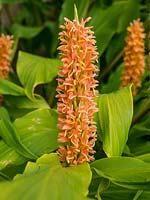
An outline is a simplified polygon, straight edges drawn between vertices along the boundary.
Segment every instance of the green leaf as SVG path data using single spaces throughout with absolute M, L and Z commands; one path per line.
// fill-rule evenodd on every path
M 74 18 L 74 5 L 76 5 L 78 13 L 79 19 L 79 20 L 85 17 L 89 6 L 90 2 L 89 0 L 81 0 L 83 1 L 78 0 L 74 0 L 70 1 L 71 0 L 65 0 L 62 7 L 61 13 L 59 19 L 59 23 L 60 25 L 64 23 L 64 17 L 66 17 L 70 19 L 71 20 L 75 19 Z
M 0 170 L 1 170 L 6 167 L 9 166 L 14 165 L 18 165 L 23 163 L 26 162 L 27 159 L 26 158 L 22 156 L 18 153 L 11 147 L 6 144 L 3 140 L 0 140 Z
M 136 138 L 131 140 L 131 138 L 128 142 L 128 144 L 132 154 L 137 155 L 146 154 L 150 152 L 150 140 L 149 142 L 148 138 L 145 137 L 145 139 L 141 137 L 142 138 Z
M 57 118 L 57 114 L 54 110 L 44 109 L 39 109 L 29 113 L 22 117 L 15 120 L 14 125 L 19 134 L 20 139 L 25 146 L 34 154 L 38 156 L 40 156 L 45 153 L 49 153 L 57 149 L 58 148 L 57 135 L 58 137 Z
M 105 178 L 107 178 L 114 183 L 123 187 L 125 187 L 133 189 L 145 189 L 149 190 L 150 188 L 150 164 L 138 159 L 130 157 L 114 157 L 110 158 L 106 158 L 94 161 L 91 165 L 92 168 L 101 176 Z
M 118 91 L 108 94 L 103 94 L 98 96 L 97 100 L 99 111 L 97 114 L 97 123 L 100 130 L 99 132 L 98 130 L 98 134 L 102 140 L 103 144 L 103 149 L 108 157 L 121 155 L 124 149 L 128 137 L 128 133 L 130 126 L 132 118 L 133 112 L 133 103 L 132 96 L 131 87 L 126 87 Z
M 133 190 L 120 187 L 112 184 L 110 188 L 109 186 L 109 189 L 103 193 L 102 194 L 102 198 L 103 200 L 107 200 L 111 199 L 112 200 L 133 200 L 134 195 L 136 195 L 137 191 L 138 190 Z M 150 195 L 150 191 L 143 191 L 143 193 L 138 197 L 141 197 L 137 199 L 139 200 L 148 200 Z
M 119 22 L 117 32 L 119 33 L 124 30 L 125 30 L 125 29 L 129 24 L 129 23 L 133 21 L 133 19 L 137 19 L 139 16 L 140 1 L 128 0 L 127 2 L 126 0 L 126 5 L 121 9 L 122 13 L 121 17 L 119 18 Z
M 9 165 L 16 165 L 23 164 L 26 160 L 33 159 L 46 153 L 52 152 L 58 148 L 57 137 L 58 133 L 57 124 L 57 114 L 54 110 L 44 109 L 40 109 L 29 113 L 23 117 L 19 118 L 15 120 L 14 124 L 11 124 L 8 114 L 2 107 L 0 110 L 0 114 L 1 118 L 5 119 L 6 124 L 0 124 L 0 129 L 4 140 L 0 140 L 0 169 L 2 169 Z M 4 127 L 5 129 L 2 128 Z M 30 152 L 31 154 L 28 153 Z
M 6 95 L 22 96 L 25 94 L 24 91 L 25 90 L 21 87 L 15 84 L 14 83 L 7 80 L 1 79 L 0 77 L 0 93 Z
M 0 108 L 0 115 L 1 119 L 0 122 L 0 135 L 7 145 L 11 147 L 17 152 L 23 156 L 27 158 L 34 159 L 38 157 L 30 151 L 22 142 L 20 139 L 20 137 L 17 131 L 11 122 L 8 116 L 7 112 L 4 108 Z
M 150 162 L 150 153 L 146 153 L 148 154 L 144 154 L 137 156 L 136 157 L 136 158 L 142 160 L 146 162 Z
M 96 44 L 98 47 L 99 55 L 100 55 L 104 52 L 110 41 L 116 32 L 117 30 L 119 18 L 122 12 L 122 7 L 124 6 L 124 2 L 117 2 L 119 3 L 114 3 L 106 9 L 103 9 L 95 4 L 91 10 L 90 14 L 88 15 L 92 17 L 92 19 L 89 24 L 94 27 L 93 28 L 95 33 L 97 43 Z
M 102 87 L 100 93 L 108 93 L 118 90 L 121 84 L 121 83 L 120 79 L 123 67 L 123 63 L 118 66 L 117 67 L 116 71 L 113 71 L 110 75 L 106 84 L 102 85 Z
M 45 28 L 48 28 L 51 34 L 50 36 L 51 40 L 50 44 L 48 44 L 49 48 L 48 47 L 51 56 L 52 58 L 55 54 L 57 49 L 58 43 L 58 33 L 60 30 L 58 26 L 59 26 L 58 23 L 58 21 L 51 21 L 49 20 L 45 22 Z
M 119 34 L 115 34 L 114 36 L 111 40 L 107 48 L 106 54 L 106 58 L 107 64 L 108 65 L 115 60 L 115 56 L 116 58 L 122 51 L 125 45 L 125 35 L 126 31 L 122 32 L 124 33 Z
M 101 196 L 100 198 L 101 193 L 103 193 L 106 189 L 107 191 L 107 187 L 108 188 L 110 183 L 109 180 L 109 179 L 102 178 L 102 179 L 99 184 L 97 191 L 96 197 L 98 197 L 96 198 L 101 200 Z
M 150 152 L 150 139 L 149 141 L 150 135 L 150 121 L 149 114 L 146 119 L 145 117 L 145 120 L 139 123 L 138 123 L 131 128 L 129 135 L 128 144 L 130 149 L 133 154 L 138 155 L 145 154 Z M 144 104 L 143 105 L 144 107 Z
M 33 109 L 40 108 L 47 108 L 48 110 L 49 106 L 48 104 L 42 96 L 35 94 L 35 98 L 32 100 L 28 98 L 25 96 L 18 96 L 20 97 L 13 96 L 9 96 L 5 97 L 5 101 L 7 101 L 7 105 L 8 107 L 19 108 Z
M 15 200 L 19 200 L 23 198 L 27 200 L 32 200 L 30 199 L 39 200 L 50 200 L 48 199 L 57 200 L 59 199 L 64 200 L 88 200 L 87 196 L 88 192 L 88 187 L 90 183 L 92 174 L 90 168 L 88 164 L 79 165 L 74 167 L 63 168 L 59 162 L 56 154 L 50 154 L 48 155 L 44 155 L 36 161 L 36 163 L 29 162 L 23 174 L 18 176 L 11 182 L 4 182 L 0 183 L 0 195 L 1 199 L 6 200 L 11 199 Z
M 25 89 L 26 94 L 30 99 L 34 99 L 34 93 L 33 95 L 34 89 L 38 84 L 41 84 L 49 82 L 53 80 L 53 78 L 57 76 L 58 70 L 58 66 L 62 64 L 61 63 L 60 60 L 56 59 L 52 59 L 44 58 L 30 54 L 24 52 L 20 52 L 17 64 L 17 71 L 19 78 Z
M 138 190 L 133 199 L 134 200 L 138 200 L 141 195 L 143 192 L 143 190 Z
M 18 24 L 13 24 L 11 28 L 11 31 L 14 36 L 19 38 L 30 39 L 38 35 L 43 29 L 43 27 L 31 27 L 25 26 Z
M 150 133 L 150 118 L 145 118 L 145 120 L 141 122 L 134 125 L 130 131 L 129 138 L 130 139 L 132 139 L 147 135 L 149 135 Z M 145 103 L 146 105 L 146 102 Z M 143 105 L 144 107 L 144 104 Z

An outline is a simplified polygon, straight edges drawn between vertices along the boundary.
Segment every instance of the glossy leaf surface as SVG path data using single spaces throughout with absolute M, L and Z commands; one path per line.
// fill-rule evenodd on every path
M 57 126 L 57 114 L 55 110 L 43 109 L 39 109 L 29 113 L 26 115 L 15 120 L 14 124 L 10 120 L 7 112 L 3 107 L 0 110 L 1 121 L 0 119 L 0 132 L 2 139 L 0 142 L 0 169 L 4 168 L 8 165 L 16 165 L 21 164 L 30 159 L 35 159 L 45 153 L 53 152 L 58 147 L 57 138 L 58 131 Z
M 17 65 L 17 72 L 21 82 L 23 85 L 25 89 L 26 94 L 29 98 L 33 99 L 34 97 L 34 93 L 33 95 L 34 89 L 38 84 L 41 84 L 49 82 L 53 80 L 53 78 L 57 76 L 58 70 L 58 66 L 62 64 L 61 63 L 58 59 L 52 59 L 44 58 L 30 54 L 22 52 L 20 52 L 19 55 Z
M 32 112 L 31 112 L 24 116 L 15 120 L 14 125 L 18 131 L 21 139 L 24 145 L 30 149 L 30 151 L 39 156 L 45 153 L 47 153 L 53 151 L 58 148 L 57 137 L 58 133 L 57 124 L 57 114 L 55 111 L 47 109 L 39 109 Z
M 0 78 L 0 93 L 1 93 L 5 95 L 11 95 L 18 96 L 22 96 L 26 93 L 24 93 L 24 89 L 21 87 L 10 81 L 6 80 Z
M 150 188 L 150 164 L 138 159 L 130 157 L 113 157 L 111 158 L 106 158 L 95 161 L 91 164 L 91 167 L 94 168 L 97 173 L 101 176 L 105 178 L 107 178 L 114 183 L 121 186 L 132 189 L 144 189 L 149 190 Z
M 127 141 L 129 128 L 130 128 L 133 112 L 133 105 L 132 98 L 131 87 L 127 87 L 115 92 L 109 94 L 105 94 L 99 95 L 98 99 L 97 100 L 99 111 L 97 114 L 97 124 L 99 128 L 98 134 L 100 137 L 103 143 L 103 148 L 108 157 L 114 156 L 118 156 L 122 154 L 124 148 Z
M 11 29 L 12 34 L 16 37 L 19 38 L 29 39 L 34 37 L 40 33 L 42 31 L 43 27 L 30 27 L 17 24 L 13 24 L 12 28 Z
M 9 118 L 8 113 L 4 110 L 6 109 L 1 108 L 0 111 L 1 116 L 0 125 L 0 135 L 6 144 L 11 147 L 17 152 L 23 156 L 27 158 L 34 159 L 38 157 L 35 155 L 23 144 L 17 131 L 11 122 Z
M 89 15 L 93 18 L 92 19 L 90 22 L 90 25 L 92 25 L 94 30 L 97 42 L 98 49 L 100 56 L 104 52 L 107 46 L 114 35 L 117 29 L 118 24 L 118 20 L 121 15 L 121 11 L 123 6 L 124 6 L 124 2 L 122 3 L 118 3 L 114 4 L 108 8 L 107 9 L 103 9 L 99 7 L 96 5 L 93 7 Z
M 10 196 L 14 200 L 18 200 L 22 199 L 31 200 L 31 199 L 38 200 L 47 200 L 51 199 L 56 200 L 60 199 L 63 200 L 88 200 L 87 196 L 88 192 L 88 187 L 90 183 L 91 179 L 91 173 L 90 168 L 88 164 L 79 165 L 74 167 L 63 168 L 59 162 L 56 154 L 46 154 L 37 160 L 36 163 L 29 162 L 23 174 L 24 175 L 18 175 L 13 181 L 0 183 L 0 187 L 1 199 L 8 200 Z

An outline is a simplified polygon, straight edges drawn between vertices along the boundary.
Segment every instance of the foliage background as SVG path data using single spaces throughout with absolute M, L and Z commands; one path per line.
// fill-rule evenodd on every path
M 14 35 L 14 40 L 13 51 L 11 59 L 11 65 L 12 69 L 8 81 L 0 79 L 0 93 L 4 94 L 4 100 L 3 105 L 0 109 L 0 170 L 0 199 L 9 199 L 10 195 L 14 200 L 22 198 L 22 194 L 24 194 L 24 199 L 63 199 L 68 200 L 73 199 L 77 200 L 89 199 L 120 200 L 133 199 L 148 200 L 150 196 L 150 82 L 150 66 L 149 56 L 150 46 L 148 38 L 148 34 L 150 31 L 150 0 L 55 0 L 0 0 L 1 24 L 1 33 L 10 34 Z M 63 22 L 63 18 L 67 17 L 72 20 L 74 16 L 74 4 L 76 4 L 78 10 L 79 18 L 91 16 L 92 18 L 88 25 L 93 27 L 95 33 L 99 55 L 99 62 L 100 72 L 98 75 L 99 84 L 98 88 L 100 95 L 98 98 L 99 113 L 95 116 L 98 128 L 98 140 L 95 147 L 97 152 L 95 156 L 96 161 L 89 165 L 87 164 L 73 168 L 63 169 L 58 162 L 55 152 L 58 148 L 57 137 L 58 132 L 57 127 L 57 120 L 56 105 L 57 101 L 55 97 L 57 83 L 56 79 L 59 65 L 61 65 L 57 49 L 59 41 L 58 40 L 59 27 Z M 146 35 L 145 46 L 145 56 L 146 62 L 145 73 L 142 79 L 142 85 L 137 96 L 132 100 L 131 91 L 131 87 L 114 92 L 120 88 L 120 76 L 124 66 L 123 61 L 123 49 L 125 44 L 126 28 L 133 20 L 139 18 L 143 21 Z M 112 105 L 110 110 L 108 105 Z M 16 175 L 20 173 L 24 173 L 21 175 Z M 89 188 L 89 194 L 87 198 L 88 190 Z

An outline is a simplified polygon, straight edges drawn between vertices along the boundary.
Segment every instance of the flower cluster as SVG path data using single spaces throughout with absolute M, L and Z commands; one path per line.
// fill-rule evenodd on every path
M 93 149 L 96 139 L 96 128 L 95 123 L 93 119 L 93 115 L 97 110 L 96 104 L 94 101 L 94 97 L 97 96 L 97 92 L 94 88 L 97 86 L 98 82 L 94 79 L 98 70 L 94 63 L 97 61 L 98 57 L 97 49 L 95 45 L 96 41 L 95 41 L 91 27 L 85 27 L 85 23 L 91 19 L 89 18 L 80 22 L 77 20 L 70 21 L 69 19 L 65 18 L 65 24 L 60 27 L 64 30 L 59 34 L 60 38 L 60 47 L 57 49 L 60 50 L 60 56 L 64 66 L 61 66 L 58 76 L 58 85 L 57 89 L 58 95 L 57 94 L 58 102 L 57 109 L 59 114 L 58 125 L 60 132 L 58 136 L 58 140 L 61 144 L 58 150 L 58 154 L 61 162 L 69 166 L 80 164 L 89 161 L 94 160 L 93 156 L 91 155 L 95 153 Z
M 10 71 L 10 61 L 11 47 L 13 43 L 12 36 L 7 36 L 9 35 L 5 36 L 3 33 L 0 38 L 0 77 L 4 79 L 7 79 L 9 71 Z
M 134 20 L 127 29 L 128 33 L 128 35 L 126 38 L 126 45 L 124 51 L 125 51 L 124 60 L 125 69 L 124 70 L 121 78 L 122 86 L 126 86 L 130 84 L 131 83 L 133 83 L 134 87 L 133 91 L 133 95 L 136 95 L 137 93 L 137 88 L 141 86 L 141 77 L 144 73 L 145 62 L 144 53 L 144 40 L 145 36 L 144 32 L 143 23 L 138 19 L 136 20 Z
M 13 43 L 12 36 L 7 36 L 9 35 L 5 36 L 3 33 L 0 38 L 0 77 L 3 79 L 7 79 L 9 71 L 10 71 L 10 61 L 11 47 Z M 1 93 L 0 95 L 0 104 L 1 104 L 3 100 L 3 96 Z

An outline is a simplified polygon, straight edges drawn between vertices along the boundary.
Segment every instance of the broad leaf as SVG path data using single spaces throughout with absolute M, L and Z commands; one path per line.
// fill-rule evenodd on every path
M 45 22 L 45 28 L 48 28 L 50 32 L 51 36 L 50 34 L 51 41 L 49 45 L 49 43 L 47 44 L 49 48 L 48 47 L 50 55 L 52 58 L 55 54 L 57 49 L 58 43 L 58 32 L 60 31 L 58 25 L 58 21 L 51 21 L 49 20 Z
M 122 154 L 124 148 L 127 141 L 129 128 L 131 123 L 133 112 L 133 105 L 132 98 L 131 87 L 127 87 L 115 92 L 109 94 L 105 94 L 99 95 L 98 99 L 97 100 L 99 111 L 97 114 L 97 124 L 99 128 L 98 134 L 101 139 L 103 143 L 103 148 L 105 152 L 108 157 L 114 156 L 118 156 Z
M 95 161 L 91 164 L 91 167 L 94 168 L 97 173 L 98 174 L 103 177 L 106 178 L 107 178 L 114 183 L 121 186 L 133 189 L 145 189 L 149 190 L 150 188 L 150 164 L 138 159 L 130 157 L 114 157 L 110 158 L 106 158 Z
M 110 200 L 108 199 L 115 200 L 135 200 L 134 198 L 137 193 L 137 190 L 133 190 L 120 187 L 112 184 L 106 192 L 105 190 L 102 194 L 102 200 Z M 141 191 L 140 189 L 141 192 L 139 196 L 140 197 L 136 199 L 138 200 L 148 200 L 150 195 L 150 191 Z
M 58 147 L 57 137 L 58 133 L 57 124 L 57 114 L 55 111 L 47 109 L 40 109 L 33 111 L 22 117 L 15 120 L 14 125 L 19 134 L 19 136 L 23 144 L 34 154 L 35 154 L 39 156 L 45 153 L 48 153 L 53 151 L 57 149 Z
M 149 141 L 150 135 L 150 120 L 149 113 L 146 119 L 145 117 L 145 120 L 141 122 L 134 125 L 130 131 L 128 142 L 129 147 L 132 153 L 136 155 L 140 155 L 145 154 L 150 152 L 150 139 Z
M 0 140 L 0 170 L 1 170 L 6 167 L 8 166 L 15 165 L 19 165 L 26 162 L 27 159 L 26 158 L 22 156 L 18 153 L 11 147 L 6 144 L 3 140 Z
M 142 160 L 146 162 L 150 162 L 150 153 L 146 153 L 148 154 L 143 154 L 139 156 L 136 156 L 136 158 Z
M 26 94 L 29 98 L 33 99 L 34 97 L 34 93 L 33 95 L 34 89 L 38 84 L 46 83 L 52 81 L 55 76 L 56 78 L 58 71 L 58 66 L 62 64 L 61 63 L 58 59 L 52 59 L 44 58 L 30 54 L 22 52 L 20 52 L 19 55 L 17 65 L 17 71 L 19 78 L 25 89 Z
M 23 174 L 18 176 L 11 182 L 6 182 L 0 183 L 0 197 L 4 200 L 8 200 L 11 196 L 11 199 L 16 200 L 24 199 L 29 200 L 33 199 L 36 200 L 50 200 L 48 199 L 57 200 L 59 199 L 64 200 L 88 200 L 87 196 L 88 192 L 88 187 L 90 183 L 91 179 L 91 173 L 90 168 L 88 164 L 79 165 L 74 167 L 63 168 L 59 162 L 56 154 L 50 154 L 48 155 L 44 155 L 36 161 L 36 163 L 29 162 Z
M 35 159 L 38 157 L 30 151 L 22 142 L 20 139 L 20 137 L 17 131 L 11 122 L 8 115 L 6 110 L 4 108 L 0 108 L 0 119 L 1 117 L 0 124 L 0 135 L 6 144 L 11 147 L 17 152 L 23 156 L 27 158 L 34 159 Z
M 89 0 L 81 0 L 83 1 L 78 0 L 74 0 L 70 1 L 71 0 L 65 0 L 62 7 L 61 13 L 59 19 L 59 23 L 61 26 L 64 22 L 64 17 L 66 17 L 72 20 L 74 19 L 74 5 L 76 5 L 78 12 L 79 19 L 85 18 L 86 14 L 87 11 L 89 6 L 90 2 Z
M 124 31 L 123 32 L 119 34 L 115 34 L 113 38 L 111 40 L 107 48 L 106 55 L 107 66 L 108 65 L 110 65 L 113 60 L 115 60 L 117 56 L 121 53 L 123 54 L 123 52 L 122 51 L 125 45 L 125 40 L 126 30 Z
M 19 86 L 14 83 L 7 80 L 1 79 L 0 77 L 0 93 L 6 95 L 8 95 L 21 96 L 25 95 L 24 90 L 23 88 Z
M 124 7 L 124 2 L 119 2 L 113 4 L 106 9 L 103 9 L 95 4 L 96 5 L 92 8 L 90 13 L 89 14 L 92 18 L 91 22 L 90 20 L 90 25 L 93 26 L 93 27 L 95 34 L 98 48 L 100 56 L 102 54 L 108 45 L 111 39 L 117 30 L 119 17 L 121 16 L 122 10 L 123 5 Z
M 129 138 L 130 139 L 138 138 L 139 137 L 148 135 L 146 136 L 149 136 L 150 134 L 150 118 L 146 118 L 145 120 L 141 122 L 134 125 L 130 131 Z M 144 104 L 143 105 L 144 107 Z
M 146 154 L 150 152 L 150 145 L 149 136 L 147 137 L 141 137 L 133 139 L 128 141 L 128 145 L 130 149 L 132 154 L 137 156 L 138 155 Z
M 2 108 L 1 107 L 0 112 L 1 119 L 3 119 L 4 120 L 0 122 L 0 133 L 2 137 L 3 139 L 5 139 L 0 141 L 0 169 L 4 168 L 9 165 L 18 165 L 23 163 L 27 160 L 31 159 L 35 159 L 38 156 L 54 151 L 58 147 L 57 138 L 58 133 L 57 124 L 57 113 L 53 110 L 49 111 L 49 109 L 40 109 L 27 114 L 23 117 L 19 118 L 15 120 L 14 124 L 11 123 L 7 112 Z
M 117 67 L 116 71 L 113 71 L 110 75 L 106 84 L 102 85 L 102 87 L 100 93 L 108 93 L 118 90 L 120 86 L 121 82 L 120 80 L 121 74 L 123 67 L 123 63 Z
M 23 108 L 30 109 L 41 108 L 45 108 L 49 109 L 49 105 L 48 104 L 42 96 L 35 94 L 35 98 L 32 100 L 28 98 L 26 97 L 28 96 L 18 96 L 20 97 L 13 96 L 9 96 L 5 97 L 5 101 L 7 101 L 7 106 L 15 108 Z
M 38 35 L 43 29 L 43 27 L 31 27 L 25 26 L 18 24 L 13 24 L 12 28 L 11 26 L 11 31 L 14 36 L 20 38 L 29 39 L 34 37 Z
M 127 3 L 126 4 L 121 11 L 122 11 L 122 14 L 120 18 L 119 17 L 119 22 L 117 31 L 118 33 L 124 30 L 129 24 L 129 23 L 133 21 L 133 19 L 137 19 L 139 16 L 139 10 L 140 6 L 139 5 L 140 1 L 137 1 L 129 0 L 125 2 Z

